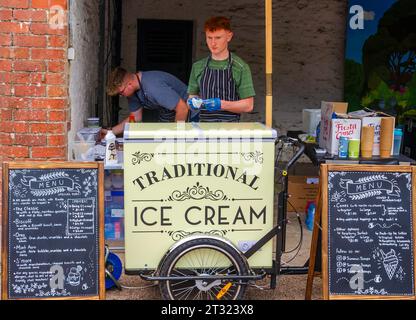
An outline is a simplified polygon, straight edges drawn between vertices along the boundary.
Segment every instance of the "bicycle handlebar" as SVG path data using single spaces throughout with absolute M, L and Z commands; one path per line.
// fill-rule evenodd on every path
M 305 148 L 305 145 L 296 139 L 285 136 L 280 136 L 277 141 L 282 141 L 286 143 L 289 143 L 297 147 L 298 147 L 298 149 L 296 153 L 288 162 L 285 168 L 286 171 L 290 169 L 297 160 L 301 157 L 304 152 Z

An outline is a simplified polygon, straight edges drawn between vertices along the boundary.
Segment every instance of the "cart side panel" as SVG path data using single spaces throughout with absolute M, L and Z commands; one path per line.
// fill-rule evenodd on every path
M 176 241 L 194 233 L 202 233 L 221 236 L 228 239 L 241 250 L 246 250 L 269 231 L 273 227 L 274 139 L 234 139 L 181 141 L 177 139 L 163 141 L 141 140 L 126 140 L 124 152 L 125 184 L 125 224 L 126 270 L 156 269 L 163 256 Z M 272 241 L 270 241 L 249 259 L 250 267 L 272 267 Z

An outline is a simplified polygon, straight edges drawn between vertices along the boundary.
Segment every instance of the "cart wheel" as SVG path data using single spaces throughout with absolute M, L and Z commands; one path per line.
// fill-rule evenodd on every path
M 189 276 L 230 275 L 248 275 L 248 266 L 246 260 L 231 246 L 220 240 L 211 238 L 196 238 L 183 243 L 171 251 L 166 257 L 160 269 L 160 276 L 178 277 Z M 168 280 L 160 281 L 159 285 L 162 297 L 167 300 L 231 300 L 242 299 L 246 288 L 246 284 L 235 280 L 182 280 Z
M 105 269 L 105 283 L 106 289 L 109 289 L 115 286 L 121 291 L 121 287 L 117 280 L 121 277 L 122 269 L 122 263 L 120 259 L 117 255 L 110 252 L 108 255 L 106 262 Z

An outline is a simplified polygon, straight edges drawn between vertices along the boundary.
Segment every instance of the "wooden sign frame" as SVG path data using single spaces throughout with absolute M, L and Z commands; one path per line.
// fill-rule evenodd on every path
M 321 172 L 320 177 L 321 181 L 322 201 L 322 213 L 321 217 L 322 227 L 322 272 L 323 294 L 324 299 L 338 300 L 357 299 L 370 299 L 391 300 L 395 299 L 406 300 L 416 300 L 415 292 L 413 296 L 393 296 L 371 295 L 330 295 L 329 288 L 328 244 L 328 173 L 331 172 L 357 171 L 368 172 L 393 172 L 412 173 L 412 198 L 413 200 L 411 204 L 412 208 L 413 251 L 413 257 L 415 258 L 416 249 L 415 243 L 416 235 L 416 225 L 415 221 L 416 215 L 416 201 L 414 200 L 416 195 L 416 167 L 412 166 L 373 165 L 327 165 L 323 164 L 321 167 Z M 416 279 L 415 275 L 416 271 L 416 259 L 414 258 L 413 261 L 413 269 L 414 273 L 413 277 L 414 283 L 413 282 L 414 289 L 416 292 Z
M 5 300 L 11 299 L 16 300 L 36 300 L 40 299 L 45 300 L 92 300 L 105 299 L 105 256 L 104 252 L 105 248 L 104 235 L 104 167 L 102 162 L 73 162 L 55 161 L 53 162 L 7 162 L 3 163 L 3 184 L 2 201 L 3 205 L 2 214 L 2 246 L 1 250 L 2 258 L 2 299 Z M 98 261 L 98 295 L 85 296 L 85 297 L 76 296 L 44 298 L 24 298 L 20 299 L 9 298 L 8 289 L 8 259 L 9 231 L 8 227 L 9 211 L 8 205 L 9 195 L 9 169 L 98 169 L 98 175 L 97 196 L 98 200 L 97 207 L 98 213 L 98 244 L 99 248 Z

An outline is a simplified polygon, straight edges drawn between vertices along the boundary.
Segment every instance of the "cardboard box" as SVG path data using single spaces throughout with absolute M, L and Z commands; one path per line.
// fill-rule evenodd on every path
M 348 113 L 349 116 L 362 120 L 361 126 L 372 126 L 375 130 L 374 135 L 373 152 L 373 156 L 380 156 L 380 135 L 381 119 L 384 117 L 393 117 L 383 112 L 373 111 L 360 110 L 354 112 Z M 391 154 L 393 154 L 394 144 L 392 144 Z M 394 140 L 394 124 L 392 134 Z
M 338 154 L 339 136 L 345 136 L 351 139 L 359 139 L 361 132 L 361 120 L 353 119 L 349 119 L 346 114 L 348 107 L 348 103 L 342 102 L 331 102 L 321 101 L 321 124 L 319 142 L 319 147 L 326 149 L 329 154 Z M 334 113 L 346 116 L 341 119 L 331 119 Z
M 289 197 L 287 207 L 288 212 L 292 212 L 296 210 L 299 213 L 305 213 L 308 201 L 315 201 L 318 191 L 319 179 L 318 177 L 302 176 L 289 176 L 288 189 Z

